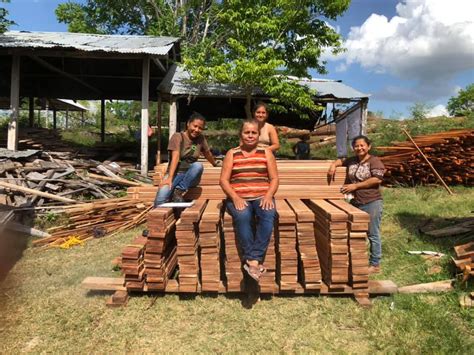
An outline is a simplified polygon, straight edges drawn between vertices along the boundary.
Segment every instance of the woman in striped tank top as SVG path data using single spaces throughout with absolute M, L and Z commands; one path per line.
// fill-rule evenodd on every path
M 271 237 L 274 221 L 276 214 L 274 198 L 279 183 L 275 158 L 270 150 L 258 146 L 259 134 L 258 120 L 250 119 L 243 122 L 240 131 L 241 143 L 239 147 L 229 150 L 225 157 L 220 179 L 220 185 L 228 197 L 226 204 L 228 211 L 233 217 L 236 233 L 243 256 L 243 267 L 251 277 L 258 281 L 261 274 L 265 269 L 262 263 Z

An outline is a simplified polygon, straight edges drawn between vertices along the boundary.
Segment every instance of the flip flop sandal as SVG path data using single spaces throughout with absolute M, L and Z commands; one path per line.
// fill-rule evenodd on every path
M 261 263 L 258 267 L 259 269 L 260 275 L 265 273 L 267 271 L 266 267 L 262 264 Z
M 244 264 L 243 268 L 248 274 L 251 277 L 258 282 L 259 282 L 260 272 L 259 268 L 255 266 L 251 266 L 247 264 Z

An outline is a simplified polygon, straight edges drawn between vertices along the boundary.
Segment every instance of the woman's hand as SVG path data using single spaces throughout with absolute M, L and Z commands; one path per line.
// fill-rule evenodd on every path
M 274 204 L 273 197 L 265 195 L 260 201 L 260 202 L 259 206 L 264 210 L 274 209 Z
M 327 173 L 327 178 L 328 184 L 335 180 L 336 166 L 334 163 L 332 163 Z
M 165 179 L 161 181 L 159 188 L 160 186 L 160 188 L 166 185 L 167 185 L 171 187 L 172 183 L 172 181 L 171 177 L 166 177 Z
M 246 201 L 240 197 L 236 196 L 236 197 L 232 199 L 234 206 L 237 210 L 244 210 L 248 205 Z
M 341 187 L 341 192 L 345 194 L 348 193 L 352 192 L 358 189 L 357 184 L 346 184 Z

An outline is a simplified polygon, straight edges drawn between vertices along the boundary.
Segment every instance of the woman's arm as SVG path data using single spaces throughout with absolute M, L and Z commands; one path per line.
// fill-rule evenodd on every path
M 347 193 L 352 192 L 356 190 L 363 189 L 378 187 L 382 182 L 382 180 L 376 177 L 371 177 L 366 180 L 361 182 L 360 182 L 352 184 L 343 185 L 341 189 L 342 194 L 343 193 Z
M 233 164 L 233 154 L 232 150 L 229 150 L 226 155 L 224 159 L 223 166 L 221 172 L 220 181 L 220 185 L 223 190 L 228 197 L 233 201 L 234 205 L 237 210 L 243 210 L 247 205 L 246 201 L 239 196 L 237 194 L 231 186 L 230 181 Z
M 335 179 L 335 175 L 337 167 L 342 167 L 345 159 L 343 158 L 339 158 L 331 164 L 328 170 L 327 175 L 328 184 L 329 184 Z
M 277 168 L 276 160 L 273 154 L 267 149 L 265 152 L 267 160 L 267 165 L 268 173 L 270 181 L 270 185 L 268 190 L 265 196 L 261 199 L 260 206 L 264 209 L 273 209 L 274 205 L 273 198 L 279 186 L 279 180 Z
M 279 138 L 276 129 L 273 125 L 269 124 L 269 136 L 271 145 L 267 148 L 273 152 L 277 151 L 280 147 Z
M 165 185 L 169 185 L 171 188 L 173 178 L 176 172 L 177 167 L 180 160 L 180 151 L 178 150 L 172 150 L 171 153 L 171 160 L 169 164 L 168 175 L 169 176 L 160 183 L 160 187 L 164 186 Z
M 214 157 L 210 150 L 205 150 L 203 153 L 203 154 L 205 157 L 214 167 L 219 166 L 220 166 L 220 161 L 217 161 Z

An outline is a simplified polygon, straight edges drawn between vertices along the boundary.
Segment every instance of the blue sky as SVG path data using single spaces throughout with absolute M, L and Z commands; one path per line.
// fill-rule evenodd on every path
M 416 102 L 423 102 L 433 106 L 433 114 L 441 113 L 449 98 L 459 90 L 474 82 L 474 14 L 474 0 L 352 0 L 350 9 L 340 18 L 331 24 L 345 37 L 347 52 L 335 58 L 329 54 L 325 56 L 329 73 L 322 78 L 339 79 L 358 90 L 372 95 L 369 104 L 369 111 L 382 111 L 386 117 L 400 118 L 409 116 L 408 108 Z M 9 29 L 14 30 L 51 31 L 67 31 L 67 27 L 57 22 L 54 11 L 58 4 L 66 1 L 48 0 L 14 0 L 5 5 L 9 11 L 9 18 L 19 24 Z M 313 77 L 322 77 L 313 71 Z

